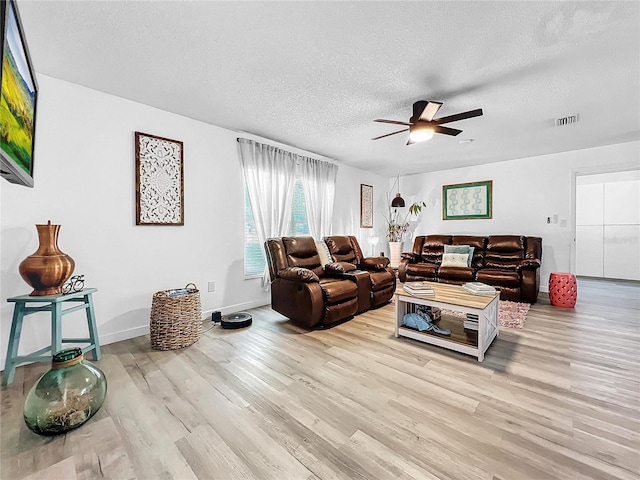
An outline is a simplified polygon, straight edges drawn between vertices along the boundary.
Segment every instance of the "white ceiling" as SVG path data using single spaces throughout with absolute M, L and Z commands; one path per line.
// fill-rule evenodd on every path
M 640 139 L 640 2 L 452 2 L 304 2 L 68 1 L 18 1 L 35 71 L 233 130 L 245 131 L 337 160 L 342 163 L 388 176 L 431 171 L 630 141 Z M 414 100 L 444 101 L 438 117 L 482 107 L 484 116 L 447 125 L 464 131 L 457 138 L 438 134 L 430 141 L 406 147 L 407 133 L 374 141 L 370 138 L 402 128 L 373 122 L 376 117 L 408 121 Z M 579 123 L 555 128 L 554 118 L 579 114 Z

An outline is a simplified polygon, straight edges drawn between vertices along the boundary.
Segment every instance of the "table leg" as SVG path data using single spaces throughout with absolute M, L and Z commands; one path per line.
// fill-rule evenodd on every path
M 478 342 L 478 362 L 482 362 L 484 359 L 484 347 L 486 331 L 487 315 L 486 311 L 480 311 L 479 314 Z
M 55 302 L 51 307 L 51 342 L 52 356 L 56 354 L 62 350 L 62 306 L 60 302 Z
M 399 297 L 396 297 L 395 302 L 395 311 L 396 315 L 395 324 L 395 337 L 399 337 L 399 328 L 401 324 L 401 319 L 403 315 L 401 311 L 401 304 L 400 306 L 401 302 L 403 307 L 405 303 L 401 301 Z
M 86 312 L 88 324 L 90 340 L 94 348 L 92 355 L 92 359 L 96 361 L 101 359 L 101 354 L 100 345 L 99 341 L 97 331 L 94 308 L 91 294 L 87 294 L 85 297 L 85 301 L 88 305 Z
M 8 346 L 4 372 L 3 376 L 2 385 L 7 385 L 12 383 L 13 381 L 17 364 L 15 359 L 17 356 L 21 333 L 23 317 L 24 319 L 23 303 L 15 303 L 14 311 Z

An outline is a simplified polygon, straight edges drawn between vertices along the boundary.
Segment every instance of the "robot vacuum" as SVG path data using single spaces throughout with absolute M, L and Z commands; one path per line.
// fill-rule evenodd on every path
M 247 327 L 252 324 L 252 316 L 245 312 L 232 313 L 234 314 L 225 315 L 221 317 L 221 325 L 223 329 L 237 329 Z

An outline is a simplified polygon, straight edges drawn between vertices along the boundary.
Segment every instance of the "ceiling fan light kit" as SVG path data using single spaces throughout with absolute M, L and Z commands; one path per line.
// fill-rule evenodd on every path
M 421 123 L 418 123 L 411 126 L 410 129 L 409 140 L 413 143 L 421 142 L 430 140 L 434 134 L 434 130 L 428 126 Z
M 442 102 L 424 101 L 418 101 L 413 104 L 413 114 L 408 123 L 399 121 L 383 119 L 376 119 L 375 122 L 394 124 L 409 127 L 398 131 L 372 138 L 374 140 L 409 131 L 409 136 L 408 145 L 429 140 L 433 137 L 434 133 L 438 133 L 453 136 L 459 135 L 462 131 L 457 129 L 441 126 L 443 124 L 483 115 L 482 109 L 477 109 L 436 119 L 433 119 L 442 105 Z

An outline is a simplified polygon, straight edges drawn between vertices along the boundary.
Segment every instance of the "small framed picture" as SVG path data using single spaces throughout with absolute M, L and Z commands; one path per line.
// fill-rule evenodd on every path
M 492 218 L 492 180 L 468 183 L 448 185 L 443 185 L 443 220 L 466 219 L 488 219 Z
M 373 228 L 373 186 L 361 184 L 360 193 L 360 228 Z

